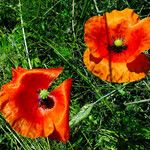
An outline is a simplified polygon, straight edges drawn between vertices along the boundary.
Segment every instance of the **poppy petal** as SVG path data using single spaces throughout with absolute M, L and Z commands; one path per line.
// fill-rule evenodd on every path
M 1 111 L 3 115 L 7 117 L 5 118 L 9 118 L 7 119 L 10 120 L 11 123 L 12 121 L 13 120 L 15 115 L 13 115 L 15 114 L 10 112 L 12 112 L 11 105 L 9 103 L 9 95 L 2 91 L 1 93 L 0 91 L 0 113 Z
M 85 28 L 84 28 L 85 30 L 84 39 L 87 46 L 88 46 L 95 57 L 103 57 L 107 55 L 108 53 L 107 48 L 108 40 L 107 42 L 106 28 L 105 23 L 106 25 L 105 18 L 102 16 L 93 16 L 95 17 L 91 17 L 85 24 Z
M 132 26 L 140 21 L 140 20 L 139 16 L 135 13 L 133 9 L 125 8 L 127 9 L 121 10 L 123 11 L 114 10 L 110 13 L 106 13 L 107 18 L 108 22 L 108 26 L 109 24 L 110 26 L 114 24 L 114 25 L 119 23 L 121 21 L 119 20 L 124 20 L 128 21 L 128 26 Z
M 53 118 L 55 129 L 52 135 L 50 135 L 50 138 L 56 139 L 61 141 L 66 142 L 69 138 L 70 134 L 69 123 L 69 104 L 70 90 L 72 82 L 72 79 L 68 79 L 64 81 L 64 82 L 51 92 L 50 92 L 49 96 L 53 98 L 55 103 L 54 108 L 50 111 L 48 112 L 52 119 Z
M 7 90 L 7 94 L 8 93 L 12 91 L 13 87 L 14 89 L 18 88 L 20 84 L 23 84 L 25 88 L 27 86 L 28 90 L 30 88 L 38 90 L 37 89 L 39 85 L 40 89 L 42 88 L 49 88 L 47 87 L 51 85 L 51 84 L 59 75 L 62 72 L 63 68 L 58 68 L 42 69 L 33 69 L 29 70 L 19 67 L 16 69 L 12 69 L 12 81 L 2 86 L 2 90 L 4 91 Z M 45 76 L 43 79 L 42 76 Z M 11 90 L 9 90 L 10 88 Z M 41 86 L 42 84 L 42 87 Z
M 5 92 L 1 91 L 0 94 L 0 111 L 2 111 L 5 106 L 8 102 L 9 98 L 7 94 Z
M 150 27 L 149 29 L 150 25 L 150 17 L 149 17 L 147 18 L 146 18 L 142 20 L 137 24 L 132 27 L 131 29 L 131 33 L 129 37 L 128 38 L 128 51 L 127 51 L 129 58 L 128 57 L 128 62 L 130 62 L 136 58 L 140 53 L 146 50 L 150 49 Z
M 145 54 L 141 54 L 137 56 L 136 59 L 129 63 L 127 63 L 127 65 L 128 69 L 132 72 L 140 73 L 144 72 L 147 73 L 150 69 L 150 61 L 146 55 Z
M 149 68 L 149 60 L 144 56 L 143 55 L 136 58 L 138 59 L 136 60 L 130 64 L 127 65 L 126 63 L 111 63 L 111 65 L 107 59 L 103 59 L 99 62 L 98 63 L 92 59 L 92 61 L 90 56 L 91 54 L 89 49 L 87 49 L 84 54 L 84 62 L 88 70 L 90 71 L 96 76 L 104 80 L 111 82 L 121 83 L 126 82 L 131 82 L 139 80 L 143 78 L 147 75 L 147 72 Z M 137 61 L 139 64 L 142 63 L 142 65 L 140 65 L 140 71 L 135 69 L 137 65 L 136 66 Z M 142 71 L 142 67 L 144 68 Z M 142 60 L 141 58 L 142 57 Z
M 49 69 L 34 69 L 28 70 L 24 73 L 20 73 L 19 71 L 20 78 L 18 78 L 19 82 L 24 85 L 24 87 L 32 88 L 32 90 L 34 89 L 38 90 L 36 89 L 45 89 L 43 88 L 47 89 L 51 84 L 58 76 L 62 71 L 64 69 L 60 68 L 53 68 Z

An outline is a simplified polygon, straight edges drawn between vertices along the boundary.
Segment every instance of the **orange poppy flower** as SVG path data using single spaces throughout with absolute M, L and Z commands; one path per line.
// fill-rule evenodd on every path
M 111 82 L 121 83 L 126 82 L 132 82 L 144 78 L 147 74 L 148 70 L 150 70 L 150 62 L 147 56 L 141 52 L 150 49 L 150 17 L 140 20 L 139 16 L 131 9 L 127 8 L 121 11 L 114 10 L 110 13 L 107 13 L 103 16 L 95 16 L 89 19 L 85 24 L 85 34 L 84 36 L 85 42 L 88 48 L 86 50 L 83 57 L 84 62 L 88 70 L 89 70 L 95 75 L 104 80 Z
M 72 82 L 72 79 L 67 79 L 52 91 L 49 93 L 47 90 L 48 88 L 61 72 L 63 68 L 39 69 L 35 69 L 27 70 L 20 67 L 12 70 L 13 77 L 12 81 L 2 86 L 0 94 L 0 111 L 6 119 L 6 121 L 10 124 L 12 128 L 20 134 L 24 136 L 32 138 L 43 137 L 48 137 L 55 139 L 65 142 L 69 139 L 69 132 L 70 134 L 69 125 L 69 102 L 70 90 Z

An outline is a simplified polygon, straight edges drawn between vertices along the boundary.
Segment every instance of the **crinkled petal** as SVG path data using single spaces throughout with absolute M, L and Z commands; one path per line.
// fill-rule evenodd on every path
M 52 135 L 50 135 L 50 138 L 59 140 L 65 142 L 69 139 L 70 135 L 69 122 L 69 105 L 70 101 L 69 100 L 70 96 L 70 92 L 72 81 L 72 79 L 67 79 L 60 85 L 49 94 L 49 96 L 53 98 L 55 103 L 54 107 L 51 112 L 50 110 L 48 113 L 51 118 L 53 118 L 53 122 L 54 122 L 55 129 Z
M 129 63 L 127 63 L 127 68 L 128 66 L 129 71 L 139 73 L 145 72 L 146 74 L 150 69 L 150 61 L 146 55 L 145 54 L 141 54 L 137 56 L 136 59 Z
M 142 20 L 137 24 L 135 25 L 131 28 L 131 32 L 127 40 L 128 45 L 128 49 L 127 53 L 125 50 L 125 52 L 128 58 L 128 62 L 130 62 L 136 58 L 140 53 L 146 50 L 150 49 L 150 17 L 149 17 L 147 18 L 146 18 Z
M 32 90 L 37 89 L 35 90 L 40 89 L 45 89 L 43 88 L 47 89 L 51 84 L 58 76 L 62 71 L 62 68 L 52 68 L 50 69 L 34 69 L 28 70 L 24 73 L 20 75 L 22 76 L 19 78 L 18 79 L 20 84 L 24 85 L 24 87 L 31 88 Z
M 121 21 L 119 20 L 123 20 L 128 21 L 128 27 L 132 26 L 140 21 L 140 20 L 139 16 L 135 13 L 133 9 L 125 8 L 127 9 L 121 10 L 123 11 L 114 10 L 110 13 L 106 13 L 107 18 L 108 22 L 108 25 L 111 25 L 109 26 L 117 24 Z
M 34 90 L 34 89 L 38 90 L 36 89 L 48 88 L 51 84 L 59 75 L 62 72 L 63 68 L 58 68 L 42 69 L 33 69 L 29 70 L 19 67 L 16 69 L 12 69 L 12 77 L 13 75 L 12 81 L 2 86 L 2 90 L 9 92 L 9 91 L 11 92 L 13 88 L 14 89 L 19 88 L 20 84 L 21 85 L 28 88 L 29 90 L 30 88 Z M 10 88 L 11 90 L 9 90 Z
M 0 94 L 0 111 L 4 111 L 3 110 L 5 106 L 8 102 L 9 101 L 9 97 L 8 94 L 7 94 L 3 91 L 1 91 Z
M 44 125 L 43 130 L 44 128 L 44 134 L 43 132 L 44 137 L 47 137 L 54 132 L 55 128 L 53 120 L 54 119 L 50 117 L 46 111 L 44 115 L 44 121 L 43 119 L 44 124 L 42 125 Z M 56 113 L 55 115 L 57 115 Z
M 107 55 L 108 54 L 107 47 L 108 42 L 107 39 L 106 31 L 106 27 L 105 24 L 106 26 L 105 18 L 102 16 L 93 16 L 95 17 L 91 17 L 85 24 L 85 26 L 84 31 L 85 29 L 84 39 L 86 44 L 90 49 L 95 57 L 103 57 Z
M 11 123 L 13 122 L 14 118 L 16 118 L 16 116 L 17 108 L 14 108 L 10 105 L 9 100 L 9 95 L 3 91 L 1 91 L 0 94 L 0 112 L 2 112 L 2 113 L 6 118 L 7 121 Z
M 149 60 L 144 56 L 143 55 L 138 57 L 137 58 L 132 64 L 120 63 L 110 63 L 107 59 L 103 59 L 98 62 L 94 60 L 94 58 L 93 57 L 91 61 L 91 54 L 89 49 L 87 49 L 84 54 L 84 62 L 88 70 L 90 71 L 96 76 L 103 80 L 105 80 L 111 82 L 120 83 L 127 82 L 131 82 L 139 80 L 143 78 L 147 75 L 147 71 L 149 70 Z M 141 64 L 141 63 L 143 64 L 139 66 L 140 67 L 139 71 L 134 68 L 138 67 L 138 66 L 136 63 Z M 142 56 L 142 60 L 141 58 Z M 142 69 L 143 67 L 143 71 Z

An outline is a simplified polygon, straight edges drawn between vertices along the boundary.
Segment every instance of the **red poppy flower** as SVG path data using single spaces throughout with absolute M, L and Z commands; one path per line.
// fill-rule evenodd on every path
M 0 94 L 0 110 L 6 119 L 13 129 L 22 135 L 28 137 L 32 138 L 43 137 L 48 137 L 59 140 L 65 142 L 69 139 L 69 102 L 70 90 L 72 82 L 72 79 L 68 79 L 66 80 L 52 91 L 48 93 L 47 89 L 58 76 L 61 72 L 63 68 L 39 69 L 35 69 L 27 70 L 20 67 L 12 70 L 13 77 L 12 81 L 2 86 Z
M 145 77 L 147 73 L 150 68 L 150 62 L 146 55 L 141 53 L 150 48 L 150 17 L 140 20 L 138 15 L 131 9 L 127 8 L 121 11 L 114 10 L 110 13 L 107 13 L 103 16 L 95 16 L 91 18 L 86 22 L 85 27 L 85 32 L 84 39 L 85 37 L 85 42 L 88 47 L 84 54 L 84 62 L 87 68 L 95 75 L 104 80 L 111 82 L 118 82 L 116 83 L 129 82 L 139 80 Z

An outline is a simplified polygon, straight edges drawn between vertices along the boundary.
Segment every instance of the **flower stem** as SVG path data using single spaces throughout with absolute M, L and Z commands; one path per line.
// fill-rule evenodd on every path
M 24 24 L 22 15 L 21 2 L 20 0 L 19 0 L 19 4 L 20 14 L 21 25 L 23 36 L 25 48 L 27 58 L 30 70 L 31 68 L 32 70 L 31 62 L 29 57 L 29 53 L 27 45 L 25 32 L 24 27 L 24 25 L 22 24 Z

